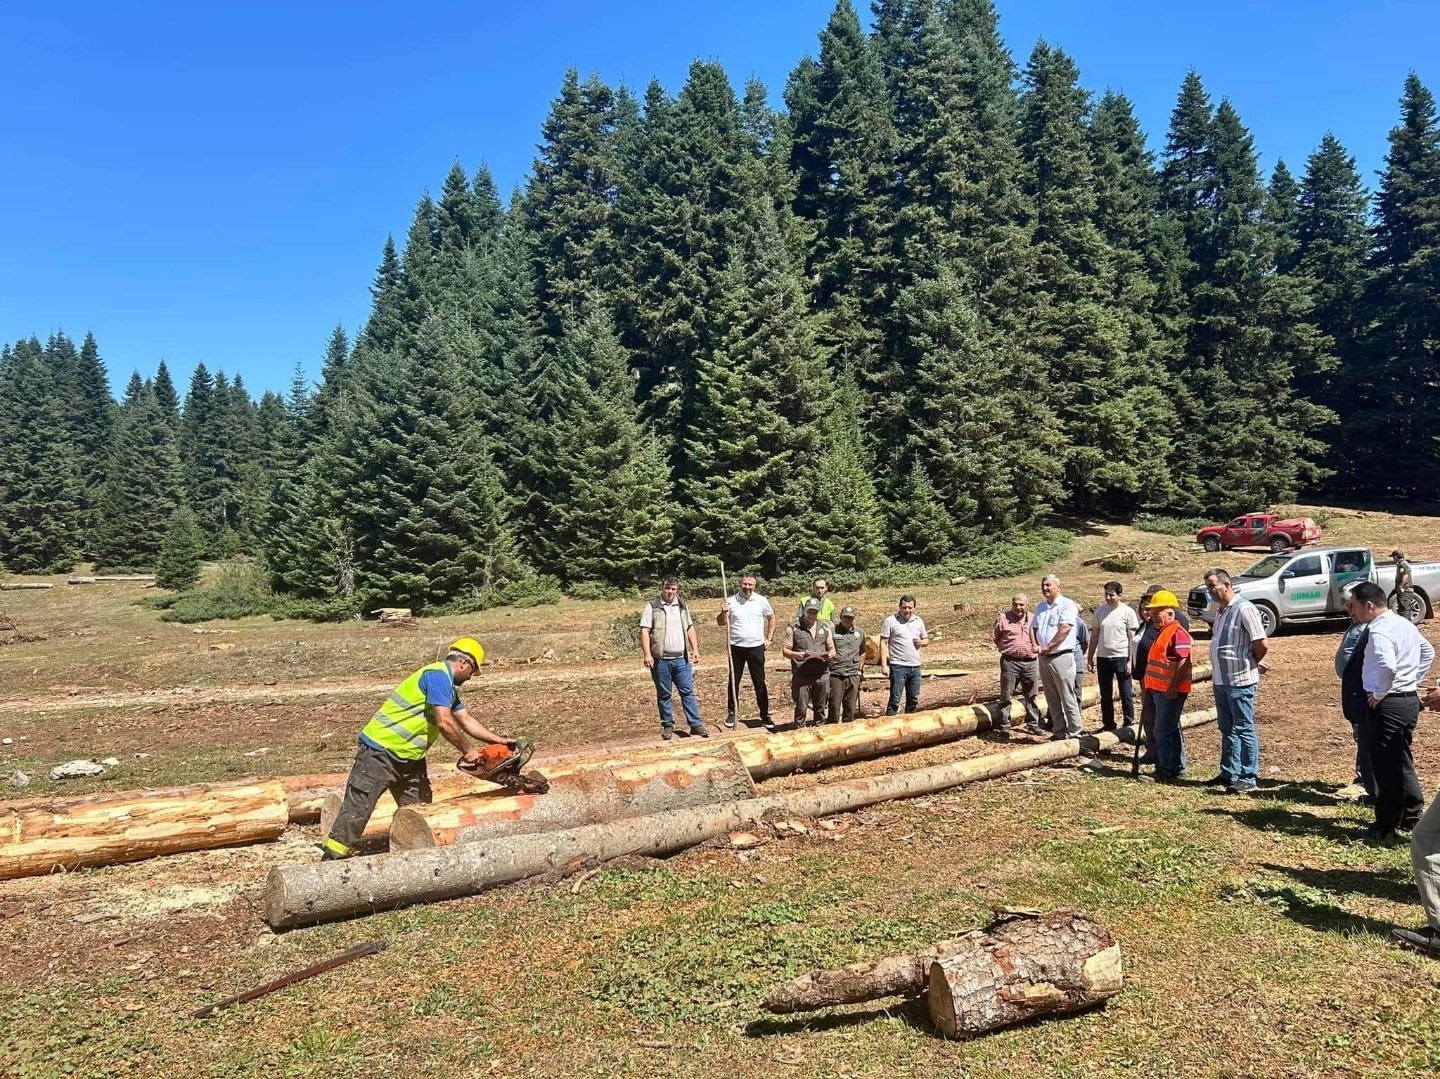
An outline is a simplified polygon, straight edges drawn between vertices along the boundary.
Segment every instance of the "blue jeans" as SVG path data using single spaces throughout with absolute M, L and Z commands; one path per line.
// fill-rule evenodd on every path
M 1180 694 L 1173 700 L 1167 698 L 1163 691 L 1150 689 L 1146 691 L 1153 702 L 1156 740 L 1156 776 L 1176 778 L 1184 774 L 1187 769 L 1186 756 L 1180 718 L 1188 694 Z
M 904 666 L 891 664 L 889 668 L 890 672 L 890 693 L 885 715 L 893 715 L 898 714 L 902 691 L 905 697 L 905 713 L 913 713 L 917 710 L 921 686 L 921 666 Z
M 1220 776 L 1227 784 L 1243 787 L 1255 786 L 1258 782 L 1259 742 L 1254 720 L 1256 686 L 1230 686 L 1214 685 L 1213 690 L 1221 739 Z
M 688 724 L 692 730 L 700 729 L 703 725 L 699 712 L 698 701 L 693 684 L 692 669 L 688 658 L 683 656 L 671 659 L 656 657 L 651 673 L 657 689 L 657 704 L 661 726 L 666 728 L 673 727 L 672 689 L 679 692 Z

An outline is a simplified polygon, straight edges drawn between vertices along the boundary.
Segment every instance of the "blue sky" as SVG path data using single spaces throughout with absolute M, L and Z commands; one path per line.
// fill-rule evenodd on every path
M 134 368 L 148 375 L 163 356 L 182 383 L 197 362 L 243 375 L 252 391 L 284 388 L 297 361 L 316 373 L 327 334 L 339 322 L 352 332 L 368 313 L 368 288 L 387 232 L 402 238 L 415 203 L 458 159 L 469 172 L 486 161 L 504 192 L 524 179 L 542 120 L 568 66 L 641 87 L 653 76 L 675 91 L 694 57 L 720 60 L 738 86 L 753 74 L 768 84 L 776 102 L 792 65 L 815 46 L 834 0 L 729 0 L 725 3 L 533 0 L 526 4 L 308 0 L 213 3 L 6 0 L 0 7 L 0 128 L 8 144 L 0 185 L 0 342 L 62 329 L 77 339 L 93 330 L 118 389 Z M 1433 0 L 1224 0 L 1178 5 L 1123 0 L 1001 0 L 1002 31 L 1020 63 L 1041 36 L 1076 56 L 1086 87 L 1127 92 L 1158 148 L 1184 72 L 1194 66 L 1215 98 L 1228 95 L 1255 136 L 1267 170 L 1282 156 L 1297 174 L 1326 129 L 1336 132 L 1373 184 L 1408 69 L 1440 93 L 1440 6 Z

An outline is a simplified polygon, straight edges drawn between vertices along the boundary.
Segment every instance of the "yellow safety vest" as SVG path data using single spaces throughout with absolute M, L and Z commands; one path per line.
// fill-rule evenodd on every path
M 431 671 L 442 671 L 450 678 L 451 673 L 448 663 L 443 661 L 424 666 L 405 679 L 393 690 L 361 732 L 362 738 L 398 758 L 405 760 L 422 760 L 438 736 L 439 730 L 420 684 L 421 677 Z M 459 703 L 458 690 L 451 703 L 452 709 Z

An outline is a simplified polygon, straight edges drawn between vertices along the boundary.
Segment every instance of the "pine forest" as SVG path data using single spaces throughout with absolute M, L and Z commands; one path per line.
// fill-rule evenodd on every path
M 181 385 L 166 366 L 132 377 L 117 403 L 97 339 L 20 337 L 0 355 L 0 557 L 10 573 L 61 573 L 84 561 L 108 570 L 158 571 L 171 588 L 194 584 L 201 560 L 248 556 L 276 596 L 332 613 L 381 604 L 465 610 L 541 579 L 574 594 L 646 586 L 663 570 L 710 579 L 719 563 L 767 575 L 937 573 L 967 554 L 1025 541 L 1057 510 L 1121 520 L 1144 514 L 1220 517 L 1307 495 L 1350 500 L 1431 498 L 1440 487 L 1440 127 L 1433 94 L 1413 75 L 1401 86 L 1383 169 L 1371 191 L 1344 146 L 1327 133 L 1305 162 L 1278 163 L 1266 178 L 1241 114 L 1192 71 L 1182 81 L 1164 138 L 1150 140 L 1123 94 L 1090 92 L 1064 49 L 1041 40 L 1021 65 L 1007 50 L 990 0 L 877 0 L 869 26 L 842 0 L 776 102 L 757 81 L 737 88 L 718 64 L 695 61 L 680 88 L 613 86 L 571 70 L 555 95 L 526 181 L 505 200 L 487 170 L 456 166 L 417 204 L 408 233 L 381 251 L 368 322 L 317 344 L 318 381 L 299 370 L 288 392 L 253 395 L 239 376 L 198 366 Z

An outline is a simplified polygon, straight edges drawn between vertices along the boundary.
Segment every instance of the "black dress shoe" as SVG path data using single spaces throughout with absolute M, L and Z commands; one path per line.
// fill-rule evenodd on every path
M 1385 846 L 1399 845 L 1403 841 L 1396 830 L 1392 828 L 1381 829 L 1374 825 L 1370 825 L 1355 832 L 1352 837 L 1357 841 Z
M 1440 931 L 1426 925 L 1419 930 L 1411 930 L 1400 928 L 1392 929 L 1391 934 L 1398 942 L 1433 958 L 1440 958 Z
M 1219 774 L 1204 781 L 1204 786 L 1211 787 L 1227 787 L 1232 785 L 1232 781 L 1227 779 L 1222 774 Z

